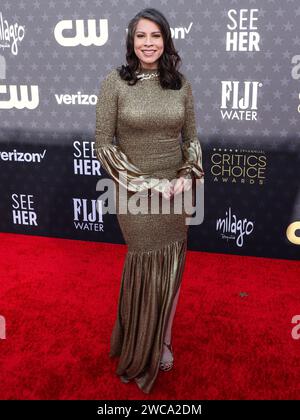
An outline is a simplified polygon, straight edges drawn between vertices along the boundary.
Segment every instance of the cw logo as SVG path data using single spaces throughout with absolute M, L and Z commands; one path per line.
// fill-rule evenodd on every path
M 0 109 L 13 109 L 11 108 L 22 109 L 26 108 L 29 109 L 34 109 L 38 107 L 39 103 L 39 90 L 37 85 L 29 85 L 31 86 L 23 85 L 0 85 L 0 94 L 5 94 L 8 96 L 4 100 L 0 100 Z M 19 93 L 17 92 L 19 88 Z
M 5 317 L 1 315 L 0 316 L 0 339 L 6 339 L 6 324 Z
M 300 236 L 296 235 L 296 231 L 299 230 L 300 233 L 300 221 L 296 221 L 296 222 L 291 223 L 288 227 L 286 231 L 286 235 L 289 241 L 294 244 L 296 245 L 300 245 Z
M 74 47 L 79 45 L 88 46 L 94 45 L 97 46 L 102 46 L 107 42 L 108 38 L 108 23 L 107 19 L 99 19 L 99 31 L 101 35 L 97 36 L 96 25 L 96 19 L 89 19 L 86 21 L 82 20 L 77 20 L 74 22 L 71 20 L 63 20 L 57 23 L 54 29 L 54 36 L 56 40 L 60 45 L 70 47 Z M 72 31 L 69 35 L 62 33 L 67 30 Z M 87 22 L 87 29 L 85 27 Z

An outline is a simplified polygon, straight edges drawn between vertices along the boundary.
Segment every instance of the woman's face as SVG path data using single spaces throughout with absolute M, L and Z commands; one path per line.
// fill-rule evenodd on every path
M 145 68 L 152 69 L 158 68 L 158 58 L 162 55 L 164 46 L 162 33 L 158 25 L 152 21 L 148 19 L 141 18 L 138 22 L 136 28 L 134 36 L 134 50 L 136 55 L 140 61 L 141 66 Z

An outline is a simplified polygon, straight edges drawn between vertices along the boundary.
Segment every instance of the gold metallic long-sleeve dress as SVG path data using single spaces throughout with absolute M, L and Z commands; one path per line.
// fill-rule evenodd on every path
M 118 70 L 114 68 L 107 75 L 101 83 L 96 109 L 95 154 L 106 171 L 114 181 L 117 203 L 121 189 L 126 189 L 127 199 L 137 192 L 144 194 L 154 189 L 162 201 L 166 200 L 161 193 L 166 181 L 182 176 L 204 181 L 204 173 L 202 165 L 202 153 L 196 130 L 193 95 L 190 82 L 184 77 L 181 90 L 162 89 L 158 79 L 150 75 L 157 71 L 153 69 L 142 69 L 143 73 L 150 76 L 130 86 L 120 78 Z M 110 357 L 119 357 L 116 374 L 134 381 L 143 392 L 149 393 L 153 386 L 158 373 L 163 347 L 163 342 L 174 298 L 181 282 L 186 257 L 188 225 L 185 223 L 186 215 L 183 210 L 180 215 L 173 212 L 156 214 L 146 213 L 132 214 L 128 212 L 122 215 L 117 204 L 116 214 L 123 236 L 128 248 L 124 264 L 118 302 L 117 314 L 110 341 Z M 119 178 L 120 170 L 124 176 Z

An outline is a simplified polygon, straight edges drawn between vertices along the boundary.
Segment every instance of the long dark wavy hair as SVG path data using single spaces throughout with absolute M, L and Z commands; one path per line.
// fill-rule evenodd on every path
M 138 79 L 135 73 L 140 68 L 140 62 L 134 51 L 134 37 L 137 24 L 141 18 L 146 18 L 156 23 L 159 27 L 162 33 L 164 45 L 164 49 L 163 53 L 158 60 L 158 68 L 160 85 L 165 89 L 179 90 L 182 86 L 182 80 L 183 74 L 179 72 L 177 68 L 181 65 L 181 59 L 174 46 L 169 25 L 167 20 L 161 12 L 154 8 L 145 8 L 135 15 L 129 22 L 126 43 L 127 52 L 126 53 L 126 57 L 127 65 L 122 65 L 117 68 L 122 79 L 128 81 L 127 85 L 133 85 L 137 83 Z

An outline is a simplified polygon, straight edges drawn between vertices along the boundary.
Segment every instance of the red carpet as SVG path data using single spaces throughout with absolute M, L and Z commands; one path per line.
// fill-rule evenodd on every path
M 114 373 L 117 359 L 109 359 L 109 340 L 115 317 L 122 269 L 126 246 L 13 234 L 0 234 L 1 263 L 0 314 L 6 318 L 6 339 L 0 340 L 0 399 L 292 399 L 300 399 L 300 341 L 291 337 L 291 318 L 300 313 L 300 262 L 188 251 L 182 287 L 173 326 L 173 340 L 175 363 L 173 371 L 160 373 L 151 394 L 143 394 L 134 383 L 123 384 Z

